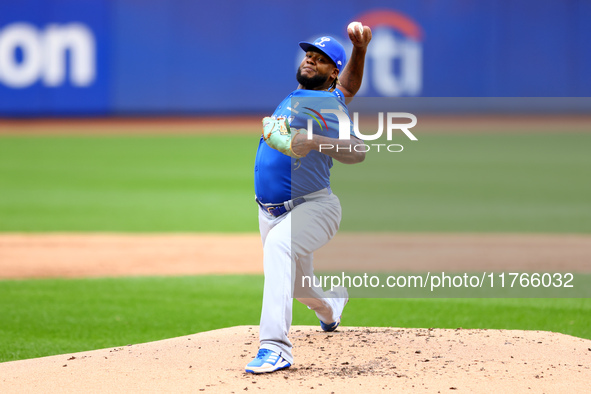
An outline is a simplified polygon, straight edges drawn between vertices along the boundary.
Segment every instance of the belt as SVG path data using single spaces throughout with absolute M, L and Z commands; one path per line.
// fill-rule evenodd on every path
M 293 209 L 297 206 L 307 201 L 304 197 L 299 197 L 295 199 L 287 201 L 283 203 L 279 204 L 266 204 L 262 203 L 255 197 L 256 201 L 262 209 L 266 211 L 274 217 L 278 217 Z
M 291 200 L 281 203 L 277 204 L 265 203 L 260 202 L 255 195 L 255 199 L 261 208 L 273 216 L 278 217 L 293 209 L 297 206 L 307 201 L 312 201 L 316 200 L 320 198 L 323 198 L 333 193 L 329 185 L 327 188 L 319 190 Z

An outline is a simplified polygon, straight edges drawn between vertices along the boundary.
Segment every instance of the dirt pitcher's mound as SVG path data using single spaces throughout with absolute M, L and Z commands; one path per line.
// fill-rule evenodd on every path
M 344 327 L 333 333 L 323 333 L 318 327 L 294 326 L 291 331 L 296 364 L 289 369 L 271 374 L 255 375 L 243 373 L 244 367 L 256 353 L 258 346 L 258 327 L 240 326 L 150 343 L 0 364 L 0 393 L 39 392 L 212 392 L 236 393 L 273 390 L 298 393 L 304 391 L 325 393 L 360 392 L 512 392 L 579 393 L 588 392 L 591 376 L 591 341 L 556 333 L 507 330 L 469 330 L 370 328 Z

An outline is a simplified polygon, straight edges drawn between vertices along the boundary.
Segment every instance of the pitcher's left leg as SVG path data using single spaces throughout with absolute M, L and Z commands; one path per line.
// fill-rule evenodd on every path
M 303 204 L 293 211 L 292 222 L 292 254 L 295 260 L 296 270 L 294 285 L 294 297 L 314 311 L 319 319 L 324 331 L 334 331 L 340 322 L 340 317 L 348 299 L 347 288 L 339 287 L 325 292 L 314 275 L 313 258 L 313 252 L 329 242 L 337 232 L 341 218 L 341 211 L 340 202 L 337 196 L 332 194 L 324 198 Z

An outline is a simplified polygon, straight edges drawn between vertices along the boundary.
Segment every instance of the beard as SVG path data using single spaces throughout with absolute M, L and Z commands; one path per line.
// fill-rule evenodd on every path
M 312 77 L 306 77 L 301 74 L 301 68 L 298 68 L 296 75 L 297 80 L 305 89 L 310 90 L 314 90 L 324 85 L 328 79 L 329 75 L 320 75 L 318 74 Z

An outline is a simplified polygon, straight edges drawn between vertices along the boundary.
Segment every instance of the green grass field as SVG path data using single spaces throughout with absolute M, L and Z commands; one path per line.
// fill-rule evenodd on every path
M 258 143 L 257 136 L 233 135 L 227 136 L 47 137 L 0 137 L 0 231 L 44 232 L 49 231 L 198 232 L 254 232 L 258 231 L 253 187 L 254 152 Z M 344 209 L 343 230 L 350 228 L 368 230 L 458 232 L 512 232 L 591 233 L 591 183 L 587 180 L 591 167 L 591 133 L 569 134 L 565 132 L 553 134 L 427 135 L 416 142 L 404 141 L 405 151 L 397 154 L 370 154 L 365 162 L 354 166 L 336 165 L 333 171 L 333 188 L 342 200 Z M 379 214 L 366 216 L 364 210 L 355 209 L 360 206 L 380 206 Z
M 258 140 L 257 136 L 233 135 L 228 136 L 40 137 L 0 137 L 0 232 L 257 232 L 256 209 L 252 188 L 254 153 Z M 333 182 L 344 206 L 343 230 L 376 230 L 410 232 L 494 232 L 591 233 L 591 183 L 588 179 L 591 166 L 591 134 L 561 132 L 553 134 L 532 134 L 426 135 L 415 143 L 404 142 L 405 152 L 390 155 L 370 155 L 363 164 L 355 166 L 335 165 Z M 177 278 L 144 278 L 0 281 L 0 361 L 5 361 L 144 342 L 242 324 L 258 324 L 262 292 L 262 276 L 201 276 Z M 495 328 L 549 330 L 591 339 L 591 304 L 588 299 L 355 299 L 348 305 L 344 324 L 366 326 Z M 293 324 L 316 324 L 313 313 L 296 303 Z M 377 206 L 379 215 L 364 215 Z
M 158 277 L 105 279 L 0 281 L 0 362 L 140 343 L 238 325 L 258 325 L 262 294 L 263 276 L 230 276 Z M 374 326 L 409 327 L 526 329 L 554 331 L 591 339 L 591 303 L 588 299 L 352 299 L 348 305 L 342 322 L 349 326 Z M 294 302 L 294 324 L 318 325 L 314 314 L 301 304 Z
M 236 136 L 231 138 L 198 136 L 186 137 L 145 136 L 141 137 L 4 137 L 0 138 L 0 231 L 117 231 L 140 232 L 185 231 L 219 232 L 232 231 L 257 231 L 252 185 L 254 160 L 252 152 L 256 150 L 258 139 Z
M 427 135 L 414 142 L 399 140 L 406 150 L 400 153 L 369 154 L 363 163 L 353 166 L 337 165 L 332 180 L 343 205 L 344 215 L 341 230 L 372 231 L 381 230 L 411 232 L 509 232 L 540 233 L 591 233 L 591 183 L 589 179 L 591 168 L 591 133 L 579 134 L 558 133 L 554 134 L 504 134 L 448 135 Z M 357 207 L 377 207 L 376 211 Z

